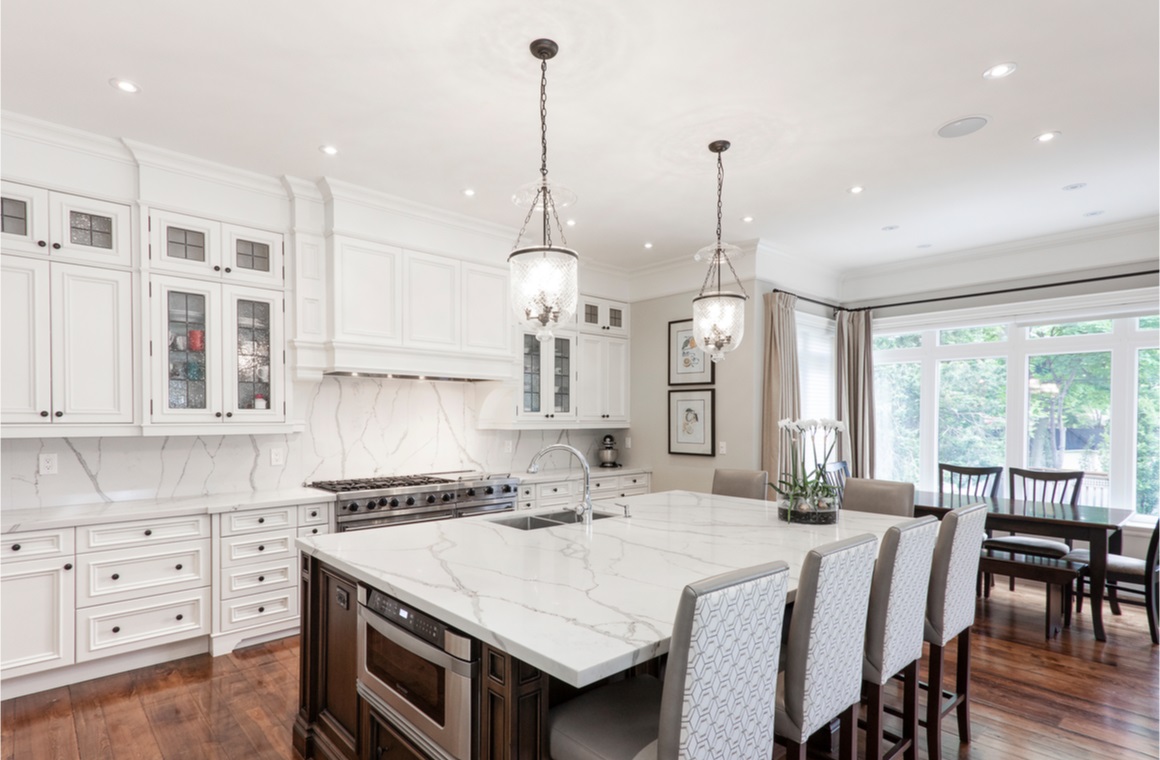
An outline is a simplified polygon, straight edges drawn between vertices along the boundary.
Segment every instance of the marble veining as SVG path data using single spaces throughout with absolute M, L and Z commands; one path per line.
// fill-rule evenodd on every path
M 369 378 L 328 377 L 316 384 L 297 384 L 294 389 L 295 404 L 303 416 L 305 432 L 297 434 L 81 438 L 0 439 L 0 512 L 102 502 L 106 503 L 286 489 L 317 480 L 461 470 L 522 473 L 535 452 L 549 443 L 562 442 L 578 447 L 595 462 L 603 431 L 497 431 L 476 429 L 477 411 L 474 384 Z M 58 455 L 59 475 L 38 476 L 38 454 Z M 276 447 L 285 451 L 285 465 L 270 465 L 270 451 Z M 561 458 L 557 475 L 579 471 Z
M 674 490 L 614 500 L 629 504 L 632 516 L 595 520 L 590 527 L 571 525 L 527 531 L 496 524 L 494 516 L 489 516 L 298 539 L 299 547 L 360 581 L 395 596 L 575 686 L 583 686 L 666 652 L 680 592 L 687 583 L 726 571 L 784 558 L 790 565 L 789 588 L 791 601 L 804 556 L 814 546 L 864 533 L 880 537 L 898 517 L 852 512 L 844 513 L 836 526 L 791 525 L 778 521 L 775 504 Z M 597 511 L 613 511 L 609 505 L 597 505 Z

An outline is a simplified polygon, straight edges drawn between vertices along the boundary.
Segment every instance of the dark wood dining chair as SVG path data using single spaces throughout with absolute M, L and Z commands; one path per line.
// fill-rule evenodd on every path
M 1025 469 L 1012 467 L 1009 471 L 1008 499 L 1045 504 L 1066 504 L 1076 507 L 1084 475 L 1084 471 L 1054 471 Z M 1023 555 L 1061 559 L 1073 550 L 1069 543 L 1045 538 L 1013 535 L 989 538 L 984 541 L 983 549 L 999 550 Z M 991 579 L 988 573 L 983 582 L 985 593 L 989 593 Z M 1014 590 L 1014 576 L 1009 581 L 1010 588 Z
M 1003 470 L 1003 466 L 985 467 L 971 467 L 948 464 L 939 462 L 939 475 L 940 491 L 947 491 L 949 486 L 949 493 L 981 498 L 997 498 Z
M 1160 596 L 1160 570 L 1159 566 L 1160 521 L 1153 530 L 1144 560 L 1117 554 L 1109 554 L 1107 560 L 1106 589 L 1110 609 L 1114 615 L 1121 615 L 1120 601 L 1127 601 L 1119 597 L 1119 593 L 1143 594 L 1143 602 L 1147 610 L 1149 629 L 1153 645 L 1160 644 L 1160 632 L 1158 628 L 1158 607 Z M 1081 612 L 1085 581 L 1090 583 L 1090 571 L 1086 568 L 1081 572 L 1077 587 L 1076 611 Z M 1080 549 L 1069 553 L 1064 559 L 1086 563 L 1091 557 L 1088 549 Z M 1142 591 L 1131 586 L 1143 586 Z M 1132 584 L 1126 587 L 1121 584 Z
M 837 504 L 841 506 L 844 494 L 846 480 L 850 477 L 850 470 L 847 462 L 843 460 L 826 464 L 823 470 L 823 476 L 827 484 L 836 489 L 836 494 Z

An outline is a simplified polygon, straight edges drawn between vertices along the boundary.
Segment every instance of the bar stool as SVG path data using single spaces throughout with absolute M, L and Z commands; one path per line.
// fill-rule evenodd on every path
M 851 760 L 856 750 L 856 711 L 860 702 L 867 606 L 875 559 L 875 537 L 868 533 L 813 549 L 808 552 L 802 567 L 790 622 L 784 669 L 778 676 L 775 733 L 785 744 L 788 760 L 804 760 L 808 737 L 836 717 L 840 717 L 840 758 Z
M 553 760 L 644 760 L 717 757 L 744 760 L 769 760 L 773 751 L 775 682 L 786 599 L 788 564 L 778 561 L 715 576 L 684 587 L 675 618 L 664 685 L 651 676 L 639 676 L 597 688 L 549 711 L 550 754 Z
M 944 715 L 957 708 L 959 737 L 962 743 L 969 743 L 970 629 L 974 622 L 976 605 L 975 587 L 988 507 L 985 503 L 952 510 L 943 517 L 934 551 L 928 592 L 924 638 L 929 645 L 929 683 L 925 726 L 930 760 L 941 760 L 941 722 Z M 955 691 L 943 693 L 944 648 L 957 638 L 957 670 Z M 951 697 L 944 705 L 944 696 Z
M 851 510 L 909 517 L 913 517 L 915 484 L 902 482 L 851 477 L 846 479 L 842 501 L 842 508 Z
M 923 634 L 933 554 L 939 531 L 939 521 L 931 515 L 890 527 L 883 537 L 871 585 L 862 672 L 862 693 L 867 704 L 865 756 L 874 760 L 892 757 L 903 751 L 907 760 L 916 759 L 918 726 L 918 664 L 923 652 Z M 883 687 L 898 673 L 904 673 L 903 732 L 900 740 L 884 753 L 883 748 Z
M 712 494 L 754 499 L 765 500 L 767 496 L 768 473 L 764 470 L 715 469 L 712 487 Z

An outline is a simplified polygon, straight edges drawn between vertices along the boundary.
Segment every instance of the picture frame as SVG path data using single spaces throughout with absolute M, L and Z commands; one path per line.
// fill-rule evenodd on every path
M 710 389 L 669 390 L 669 453 L 703 456 L 715 456 L 715 389 Z
M 668 351 L 669 385 L 688 385 L 713 384 L 715 380 L 715 366 L 706 353 L 696 346 L 693 336 L 693 319 L 669 321 L 669 347 Z

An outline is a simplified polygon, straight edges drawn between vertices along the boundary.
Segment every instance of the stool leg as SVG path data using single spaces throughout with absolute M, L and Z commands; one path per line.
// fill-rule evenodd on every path
M 796 742 L 786 739 L 786 760 L 806 760 L 806 744 Z
M 918 719 L 919 687 L 919 661 L 915 660 L 902 670 L 905 678 L 903 696 L 903 740 L 910 739 L 904 754 L 904 760 L 917 760 L 918 730 L 919 726 Z
M 839 743 L 839 760 L 855 760 L 857 752 L 857 714 L 860 704 L 855 703 L 842 712 L 840 716 Z
M 869 760 L 879 760 L 882 756 L 884 711 L 883 706 L 883 685 L 863 680 L 863 692 L 866 696 L 867 707 L 866 722 L 865 757 Z
M 928 689 L 926 720 L 926 730 L 928 749 L 928 757 L 932 760 L 941 760 L 941 722 L 942 688 L 944 661 L 944 654 L 943 647 L 931 644 L 929 658 Z
M 956 692 L 962 699 L 958 706 L 957 713 L 960 743 L 970 743 L 970 664 L 971 660 L 970 647 L 971 629 L 968 627 L 961 632 L 958 637 L 957 654 L 957 680 Z

